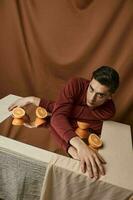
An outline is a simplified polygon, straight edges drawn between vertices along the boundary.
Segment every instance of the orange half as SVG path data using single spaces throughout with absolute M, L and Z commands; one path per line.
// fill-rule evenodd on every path
M 98 148 L 102 146 L 103 144 L 102 140 L 95 134 L 90 134 L 89 138 L 88 139 L 89 144 L 94 148 Z
M 77 124 L 79 128 L 84 129 L 88 129 L 89 127 L 89 123 L 85 122 L 83 122 L 77 121 Z
M 47 122 L 42 118 L 39 118 L 37 117 L 34 122 L 34 125 L 38 126 L 37 127 Z
M 77 128 L 75 131 L 78 136 L 82 139 L 84 138 L 88 138 L 89 134 L 90 133 L 86 130 L 82 130 L 84 129 Z
M 19 125 L 19 126 L 24 124 L 24 120 L 20 118 L 14 118 L 12 121 L 12 125 Z
M 42 119 L 48 116 L 48 114 L 45 108 L 41 107 L 38 107 L 36 110 L 36 115 L 38 118 L 42 118 Z
M 24 109 L 20 107 L 17 107 L 13 109 L 12 113 L 15 119 L 16 118 L 18 119 L 21 118 L 25 115 L 25 110 Z

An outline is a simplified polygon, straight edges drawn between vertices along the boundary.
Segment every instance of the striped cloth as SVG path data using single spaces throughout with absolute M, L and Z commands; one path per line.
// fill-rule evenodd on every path
M 0 199 L 5 200 L 39 200 L 42 187 L 42 185 L 46 170 L 48 164 L 43 162 L 38 161 L 24 156 L 10 152 L 3 151 L 1 148 L 0 153 Z

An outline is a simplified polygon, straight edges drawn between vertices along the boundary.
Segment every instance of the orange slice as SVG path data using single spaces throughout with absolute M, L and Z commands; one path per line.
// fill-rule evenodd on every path
M 95 134 L 90 134 L 89 138 L 88 139 L 89 144 L 94 148 L 98 148 L 102 146 L 103 144 L 102 140 Z
M 86 130 L 82 130 L 84 129 L 77 128 L 75 131 L 78 136 L 82 139 L 84 138 L 88 138 L 89 134 L 90 133 Z
M 37 117 L 34 122 L 34 125 L 38 126 L 37 127 L 47 122 L 42 118 L 39 118 Z
M 85 122 L 83 122 L 77 121 L 77 124 L 79 128 L 84 129 L 88 129 L 89 128 L 89 124 Z
M 48 116 L 48 114 L 45 108 L 39 107 L 36 109 L 36 115 L 38 118 L 42 118 L 42 119 Z
M 12 125 L 23 125 L 24 124 L 24 120 L 19 118 L 18 120 L 18 118 L 14 118 L 12 122 Z
M 14 118 L 20 119 L 21 118 L 25 115 L 25 112 L 23 108 L 17 107 L 13 109 L 12 113 Z

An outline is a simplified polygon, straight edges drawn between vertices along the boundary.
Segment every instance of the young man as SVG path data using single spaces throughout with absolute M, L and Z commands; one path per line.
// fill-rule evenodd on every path
M 105 174 L 104 166 L 105 162 L 101 156 L 90 148 L 79 138 L 75 132 L 76 124 L 77 121 L 85 122 L 89 124 L 89 131 L 100 135 L 103 121 L 111 118 L 115 113 L 115 108 L 114 104 L 112 100 L 112 94 L 115 92 L 119 85 L 119 76 L 117 72 L 113 68 L 106 66 L 102 66 L 93 72 L 92 76 L 91 81 L 81 78 L 74 78 L 68 81 L 68 82 L 60 93 L 60 94 L 56 101 L 54 102 L 47 101 L 46 99 L 41 99 L 37 97 L 29 97 L 23 98 L 17 101 L 9 107 L 9 111 L 10 110 L 17 106 L 23 106 L 32 103 L 38 106 L 44 107 L 47 111 L 52 113 L 51 118 L 50 126 L 51 130 L 57 141 L 65 151 L 69 153 L 73 158 L 80 160 L 81 164 L 81 169 L 83 173 L 87 171 L 90 177 L 93 178 L 93 177 L 98 178 L 100 174 L 103 175 Z

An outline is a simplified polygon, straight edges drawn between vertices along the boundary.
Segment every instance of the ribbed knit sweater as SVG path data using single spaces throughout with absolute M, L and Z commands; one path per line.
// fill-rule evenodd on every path
M 87 91 L 90 81 L 86 79 L 82 78 L 74 78 L 69 80 L 65 86 L 61 91 L 60 94 L 55 102 L 53 101 L 49 101 L 45 99 L 41 99 L 40 106 L 44 107 L 48 110 L 47 111 L 52 113 L 52 115 L 50 125 L 52 132 L 56 139 L 59 145 L 66 151 L 70 145 L 69 143 L 70 139 L 76 136 L 75 130 L 77 125 L 76 122 L 79 121 L 86 122 L 89 124 L 89 128 L 91 132 L 94 132 L 99 135 L 101 132 L 103 121 L 106 120 L 110 119 L 115 113 L 115 106 L 112 100 L 112 99 L 107 100 L 105 103 L 97 107 L 93 108 L 88 106 L 86 102 L 87 95 Z

